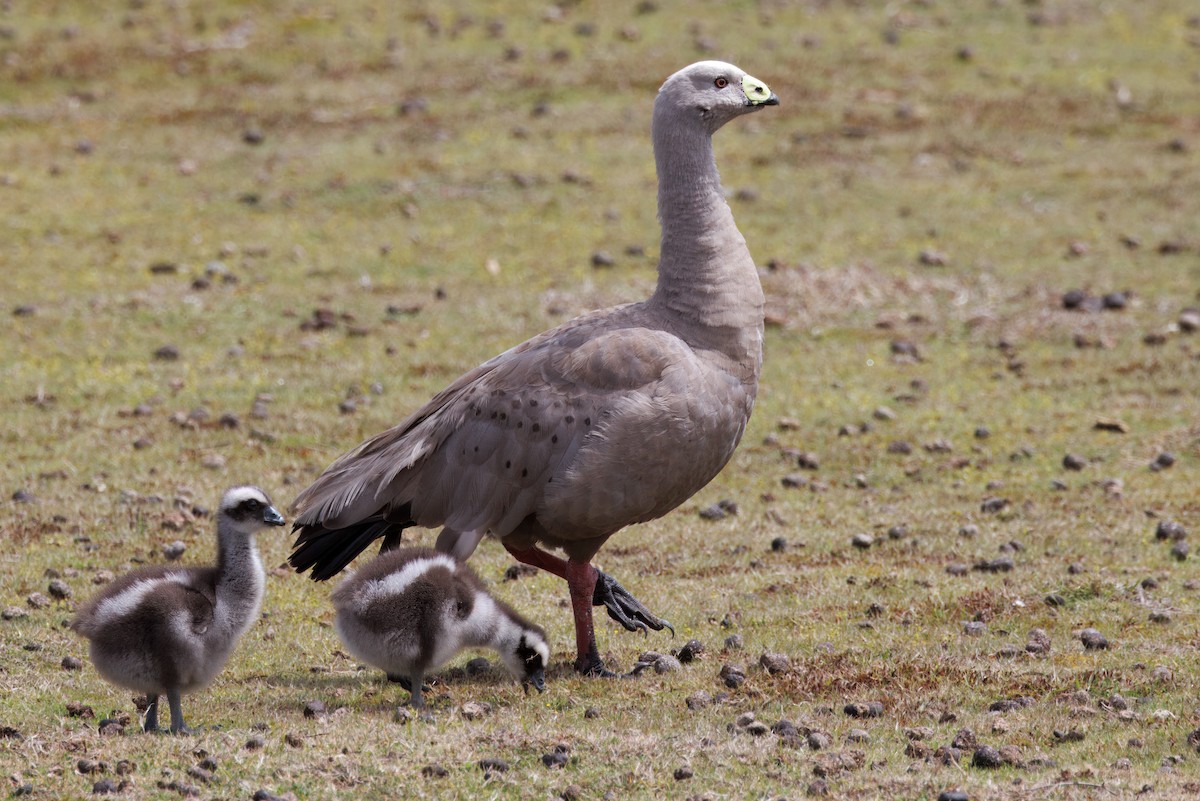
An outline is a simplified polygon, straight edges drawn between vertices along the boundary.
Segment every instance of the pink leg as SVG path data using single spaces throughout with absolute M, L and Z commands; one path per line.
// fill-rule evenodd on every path
M 547 571 L 563 579 L 567 579 L 567 561 L 536 547 L 525 549 L 515 549 L 505 544 L 506 550 L 518 561 Z
M 577 657 L 574 666 L 577 671 L 586 675 L 603 675 L 607 673 L 600 658 L 595 638 L 592 609 L 596 584 L 600 573 L 589 563 L 565 560 L 538 548 L 516 549 L 506 546 L 510 554 L 520 562 L 543 569 L 567 581 L 570 594 L 576 633 Z
M 599 572 L 587 562 L 568 560 L 566 564 L 566 579 L 568 584 L 576 631 L 577 656 L 574 665 L 576 671 L 585 675 L 599 676 L 612 675 L 604 666 L 598 652 L 594 630 L 592 610 L 595 589 Z
M 601 605 L 606 607 L 609 615 L 628 630 L 646 632 L 649 627 L 657 631 L 667 628 L 674 634 L 674 630 L 669 622 L 654 615 L 613 578 L 593 567 L 590 563 L 563 559 L 538 548 L 516 549 L 505 546 L 512 556 L 521 562 L 547 571 L 566 580 L 569 588 L 576 630 L 577 654 L 575 670 L 586 675 L 599 676 L 615 675 L 605 669 L 599 655 L 594 632 L 592 606 Z

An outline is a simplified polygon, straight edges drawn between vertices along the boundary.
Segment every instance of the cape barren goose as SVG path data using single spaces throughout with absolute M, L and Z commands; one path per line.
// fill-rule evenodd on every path
M 544 671 L 550 654 L 543 631 L 504 603 L 491 597 L 478 577 L 469 568 L 451 556 L 432 549 L 406 548 L 385 552 L 344 580 L 333 593 L 336 631 L 350 653 L 362 661 L 384 670 L 390 680 L 398 682 L 410 691 L 412 706 L 423 707 L 422 685 L 424 676 L 444 665 L 465 647 L 484 647 L 496 650 L 510 673 L 528 687 L 544 690 Z
M 596 645 L 591 606 L 602 604 L 628 631 L 670 627 L 590 561 L 608 538 L 625 526 L 663 516 L 705 486 L 731 458 L 751 415 L 761 367 L 764 299 L 756 268 L 724 198 L 710 138 L 725 122 L 779 102 L 766 85 L 731 64 L 704 60 L 675 73 L 661 86 L 653 110 L 652 135 L 658 175 L 658 209 L 662 233 L 657 289 L 648 300 L 586 314 L 528 340 L 468 372 L 395 427 L 366 441 L 334 462 L 294 501 L 296 540 L 290 564 L 320 581 L 337 573 L 374 540 L 382 538 L 384 551 L 397 545 L 406 526 L 443 527 L 435 547 L 465 561 L 485 535 L 496 537 L 517 560 L 549 571 L 567 580 L 575 622 L 578 672 L 607 676 Z
M 268 526 L 282 526 L 285 522 L 264 491 L 251 485 L 229 488 L 221 499 L 217 519 L 218 555 L 215 567 L 156 566 L 138 569 L 113 581 L 78 610 L 70 627 L 90 641 L 90 658 L 100 674 L 110 682 L 148 695 L 149 704 L 144 725 L 146 732 L 158 731 L 158 696 L 167 695 L 173 733 L 189 733 L 182 714 L 181 695 L 205 687 L 221 669 L 239 639 L 258 617 L 266 580 L 255 542 L 255 533 Z

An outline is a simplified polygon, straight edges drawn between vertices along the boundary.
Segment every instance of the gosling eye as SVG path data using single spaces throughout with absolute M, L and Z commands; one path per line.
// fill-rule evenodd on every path
M 729 82 L 725 77 L 721 76 L 716 78 L 714 82 L 714 86 L 718 89 L 723 89 L 727 86 Z

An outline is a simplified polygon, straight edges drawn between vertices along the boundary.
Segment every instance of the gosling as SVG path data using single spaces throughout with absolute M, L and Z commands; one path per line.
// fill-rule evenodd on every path
M 215 567 L 156 566 L 137 569 L 113 581 L 79 609 L 69 627 L 90 641 L 90 658 L 100 675 L 112 683 L 147 695 L 148 703 L 144 726 L 145 732 L 158 732 L 158 699 L 165 693 L 171 714 L 170 732 L 181 735 L 193 732 L 185 723 L 180 696 L 205 687 L 223 667 L 237 642 L 259 615 L 266 577 L 256 548 L 255 533 L 268 526 L 282 526 L 285 521 L 262 489 L 254 486 L 236 486 L 224 492 L 217 516 L 218 553 Z
M 529 622 L 508 605 L 491 597 L 478 577 L 468 567 L 446 554 L 427 548 L 407 548 L 385 552 L 343 581 L 331 595 L 336 611 L 335 629 L 348 651 L 358 660 L 384 670 L 389 680 L 399 683 L 411 693 L 410 704 L 419 709 L 425 706 L 422 690 L 424 675 L 441 667 L 465 647 L 483 647 L 495 650 L 507 668 L 528 693 L 529 686 L 544 692 L 544 673 L 550 654 L 543 629 Z

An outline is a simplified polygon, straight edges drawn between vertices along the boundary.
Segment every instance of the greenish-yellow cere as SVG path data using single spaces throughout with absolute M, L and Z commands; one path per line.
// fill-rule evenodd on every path
M 749 102 L 756 105 L 763 103 L 770 97 L 771 93 L 766 84 L 750 75 L 745 75 L 742 80 L 743 89 Z

